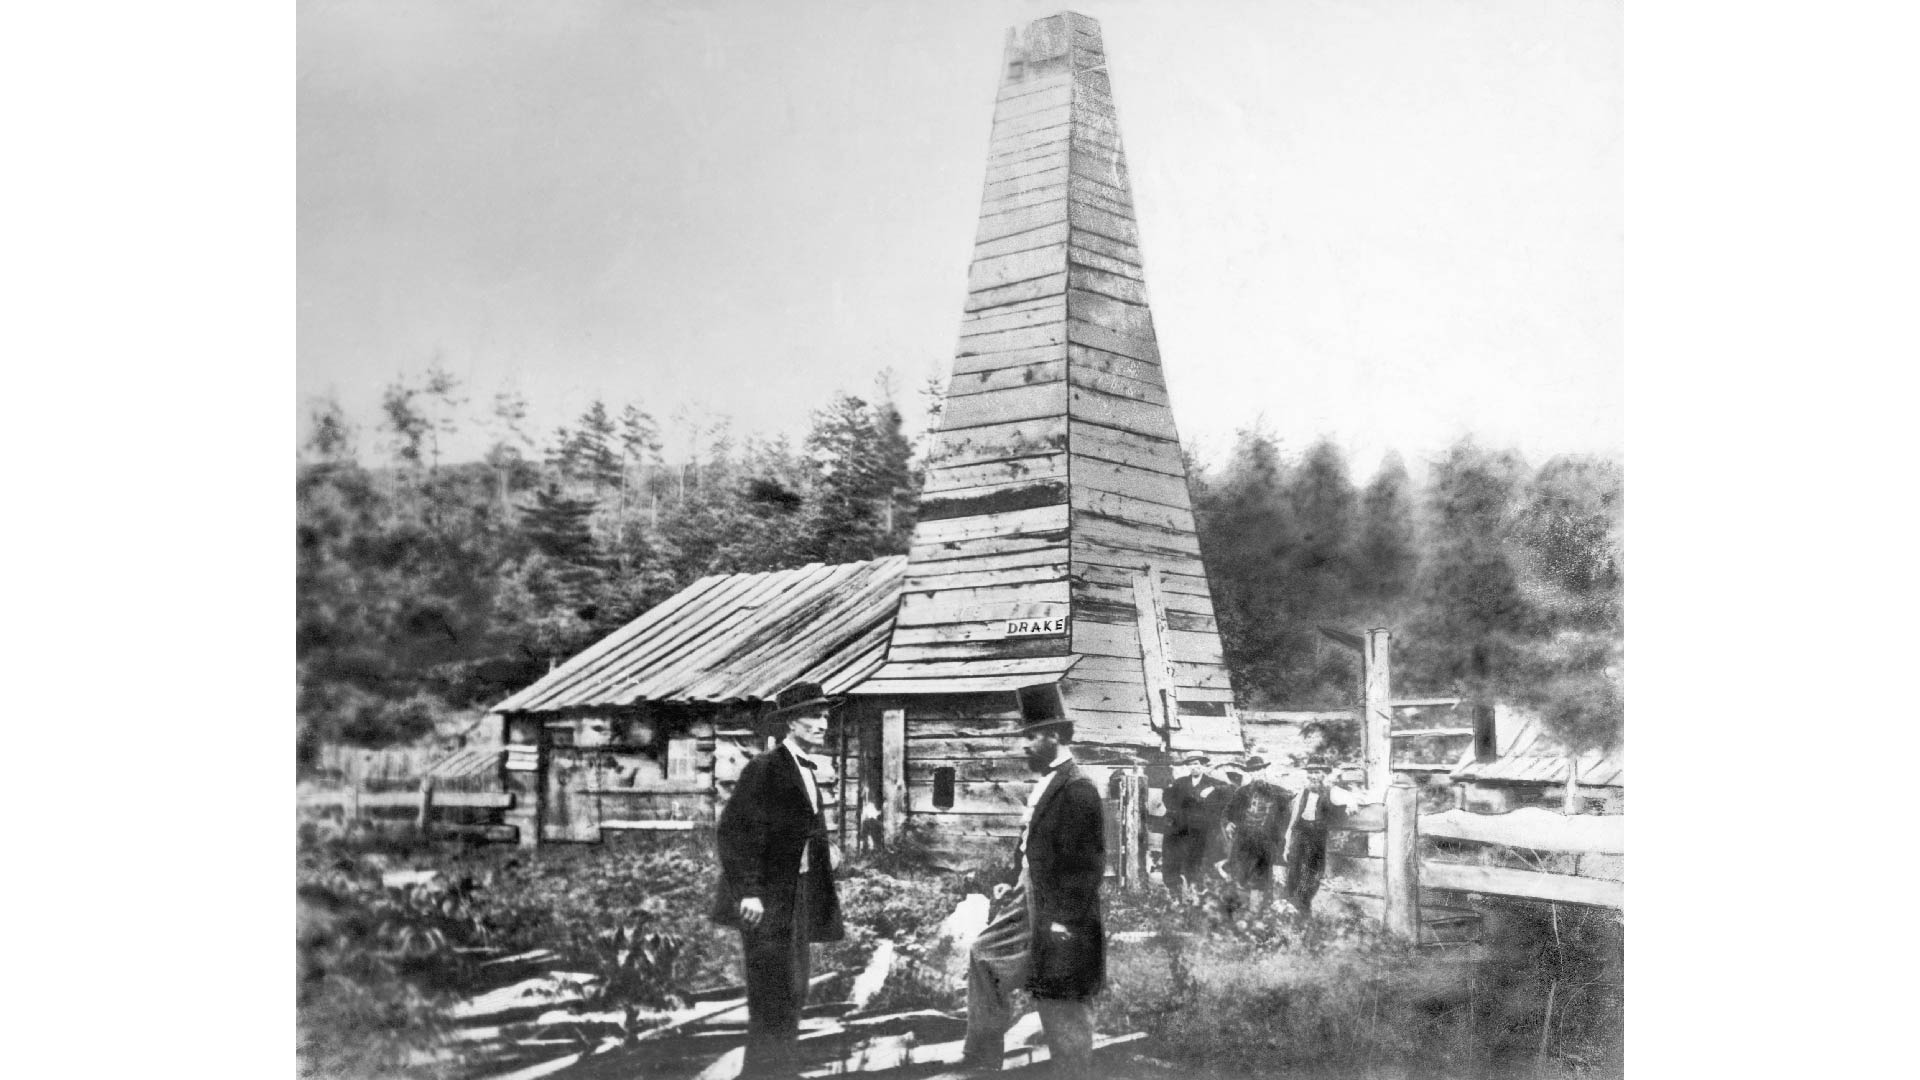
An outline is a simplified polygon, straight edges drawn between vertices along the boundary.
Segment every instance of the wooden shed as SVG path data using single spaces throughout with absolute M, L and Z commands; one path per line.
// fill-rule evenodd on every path
M 1573 755 L 1553 741 L 1546 733 L 1538 718 L 1500 703 L 1483 713 L 1475 749 L 1464 753 L 1449 775 L 1463 807 L 1478 812 L 1502 812 L 1529 806 L 1559 809 L 1568 814 L 1624 814 L 1624 749 Z
M 875 706 L 853 758 L 884 822 L 921 821 L 947 851 L 1000 850 L 1018 831 L 1030 780 L 1005 736 L 1025 716 L 1065 714 L 1077 724 L 1077 756 L 1104 781 L 1116 772 L 1139 774 L 1190 748 L 1235 755 L 1244 751 L 1189 498 L 1186 474 L 1145 285 L 1139 233 L 1100 27 L 1086 16 L 1064 12 L 1009 31 L 994 115 L 980 215 L 955 358 L 931 452 L 899 610 L 882 668 L 852 691 Z
M 872 561 L 703 578 L 496 706 L 505 730 L 507 786 L 517 796 L 512 816 L 522 842 L 599 840 L 618 830 L 661 828 L 667 823 L 710 823 L 747 757 L 765 746 L 767 732 L 759 722 L 782 687 L 802 679 L 820 682 L 829 693 L 841 694 L 881 666 L 908 560 L 897 556 Z

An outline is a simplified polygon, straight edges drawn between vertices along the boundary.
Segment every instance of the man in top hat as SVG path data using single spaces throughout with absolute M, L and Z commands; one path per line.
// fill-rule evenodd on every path
M 1203 753 L 1193 752 L 1185 756 L 1189 774 L 1173 780 L 1163 796 L 1167 827 L 1162 850 L 1162 877 L 1168 889 L 1177 893 L 1202 882 L 1208 843 L 1222 820 L 1225 802 L 1224 785 L 1208 773 L 1209 757 Z
M 1273 868 L 1284 864 L 1285 835 L 1290 817 L 1290 796 L 1265 776 L 1268 761 L 1256 752 L 1244 763 L 1248 781 L 1234 792 L 1228 804 L 1226 815 L 1233 840 L 1229 862 L 1231 877 L 1238 886 L 1259 893 L 1258 902 L 1265 903 L 1273 897 Z
M 1286 831 L 1283 857 L 1287 870 L 1286 896 L 1303 915 L 1309 912 L 1325 869 L 1327 831 L 1341 807 L 1355 804 L 1359 799 L 1343 787 L 1327 784 L 1329 766 L 1323 759 L 1312 759 L 1305 767 L 1307 785 L 1293 797 Z
M 817 683 L 799 681 L 778 693 L 769 722 L 784 722 L 785 740 L 745 764 L 716 829 L 721 878 L 711 918 L 741 930 L 748 1004 L 748 1035 L 742 1077 L 794 1076 L 799 1072 L 792 1055 L 810 977 L 810 942 L 841 940 L 844 930 L 834 883 L 821 786 L 815 772 L 826 765 L 814 758 L 824 744 L 832 702 Z
M 1102 801 L 1096 785 L 1080 771 L 1067 748 L 1074 732 L 1070 721 L 1055 718 L 1020 727 L 1026 762 L 1040 777 L 1028 799 L 1026 822 L 1015 856 L 1015 884 L 1001 901 L 1004 906 L 974 942 L 969 957 L 968 1019 L 964 1063 L 967 1071 L 998 1072 L 1003 1065 L 1003 1037 L 1013 1019 L 1010 994 L 1021 986 L 1032 993 L 1057 1070 L 1066 1077 L 1091 1078 L 1093 1019 L 1090 1001 L 1104 983 L 1104 933 L 1098 893 L 1106 870 Z

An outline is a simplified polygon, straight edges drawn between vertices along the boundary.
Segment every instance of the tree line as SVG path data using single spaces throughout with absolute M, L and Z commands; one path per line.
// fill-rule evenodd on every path
M 924 464 L 885 376 L 869 398 L 839 393 L 812 411 L 804 439 L 738 437 L 724 418 L 700 423 L 680 461 L 666 460 L 661 426 L 641 403 L 592 402 L 573 422 L 541 434 L 528 430 L 526 400 L 504 391 L 478 416 L 460 380 L 438 367 L 387 387 L 377 423 L 364 432 L 331 400 L 318 405 L 297 472 L 298 747 L 304 763 L 327 741 L 372 746 L 409 742 L 496 702 L 702 576 L 869 559 L 908 550 Z M 1398 455 L 1390 455 L 1364 485 L 1355 484 L 1341 449 L 1325 440 L 1292 454 L 1268 433 L 1247 430 L 1217 468 L 1190 461 L 1190 487 L 1228 665 L 1244 707 L 1324 709 L 1351 706 L 1359 695 L 1356 659 L 1322 639 L 1318 628 L 1393 627 L 1396 691 L 1495 697 L 1537 709 L 1555 732 L 1580 749 L 1617 742 L 1621 725 L 1621 470 L 1613 461 L 1561 456 L 1535 469 L 1516 455 L 1464 441 L 1446 451 L 1417 486 Z M 481 461 L 442 462 L 440 443 L 469 424 L 487 431 L 491 444 Z M 937 415 L 939 397 L 929 386 L 925 407 Z

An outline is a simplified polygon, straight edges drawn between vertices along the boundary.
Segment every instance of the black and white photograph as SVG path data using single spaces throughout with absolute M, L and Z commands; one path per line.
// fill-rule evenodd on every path
M 1627 1073 L 1623 22 L 1620 0 L 1091 0 L 1077 5 L 843 0 L 298 0 L 295 16 L 296 1071 L 317 1080 L 758 1080 L 771 1077 L 1406 1080 L 1603 1080 Z

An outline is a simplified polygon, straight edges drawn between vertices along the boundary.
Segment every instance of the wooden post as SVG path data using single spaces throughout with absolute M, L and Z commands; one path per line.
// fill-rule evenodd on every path
M 1123 890 L 1131 892 L 1139 889 L 1145 884 L 1145 844 L 1144 811 L 1146 794 L 1144 776 L 1128 773 L 1121 774 L 1120 797 L 1118 804 L 1120 819 L 1118 832 L 1121 849 L 1119 856 L 1119 884 Z
M 1386 790 L 1386 829 L 1384 877 L 1385 908 L 1384 928 L 1388 933 L 1417 943 L 1420 928 L 1417 802 L 1417 791 L 1408 778 L 1399 775 Z
M 1580 814 L 1582 808 L 1579 783 L 1579 777 L 1581 765 L 1580 755 L 1572 754 L 1567 757 L 1568 775 L 1563 794 L 1563 813 L 1568 816 Z
M 881 822 L 883 842 L 891 845 L 905 824 L 908 803 L 906 777 L 905 742 L 905 708 L 890 708 L 882 711 L 882 775 Z
M 417 828 L 423 836 L 430 835 L 434 796 L 434 778 L 429 775 L 422 778 L 420 784 L 420 798 L 417 819 Z
M 1365 785 L 1368 792 L 1378 797 L 1391 781 L 1391 678 L 1390 667 L 1391 633 L 1386 627 L 1367 630 L 1363 658 L 1364 687 L 1362 712 Z

